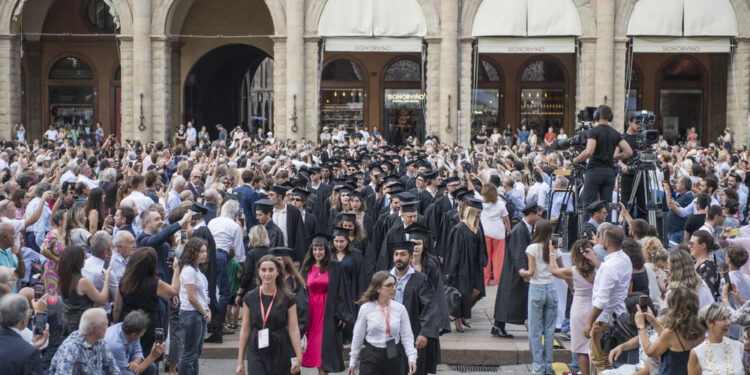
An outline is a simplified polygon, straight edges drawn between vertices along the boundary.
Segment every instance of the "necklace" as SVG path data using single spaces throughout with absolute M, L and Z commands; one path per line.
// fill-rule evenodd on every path
M 712 344 L 707 338 L 704 342 L 706 347 L 705 352 L 705 356 L 708 369 L 705 370 L 705 373 L 709 374 L 713 374 L 720 375 L 719 371 L 716 366 L 711 348 Z M 724 354 L 724 358 L 723 359 L 727 365 L 726 372 L 727 375 L 734 375 L 734 364 L 732 360 L 731 346 L 729 342 L 726 338 L 722 338 L 722 342 L 721 342 Z

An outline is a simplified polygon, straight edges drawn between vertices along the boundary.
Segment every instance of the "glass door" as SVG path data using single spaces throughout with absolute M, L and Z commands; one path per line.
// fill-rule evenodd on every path
M 419 134 L 419 131 L 424 128 L 424 120 L 422 108 L 425 96 L 420 89 L 385 89 L 384 108 L 385 139 L 396 145 L 405 144 L 407 136 L 414 135 L 422 139 L 423 134 Z
M 671 142 L 685 141 L 690 128 L 694 128 L 698 135 L 698 139 L 700 139 L 703 125 L 703 110 L 704 94 L 702 89 L 662 89 L 660 92 L 660 113 L 659 117 L 661 129 L 665 138 Z

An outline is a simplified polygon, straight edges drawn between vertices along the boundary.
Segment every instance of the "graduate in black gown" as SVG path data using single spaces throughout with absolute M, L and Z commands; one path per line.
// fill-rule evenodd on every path
M 440 223 L 445 213 L 452 209 L 456 209 L 458 205 L 458 202 L 454 194 L 456 190 L 460 187 L 460 178 L 453 176 L 444 180 L 448 193 L 436 199 L 428 209 L 429 212 L 427 216 L 428 225 L 433 233 L 437 233 L 440 229 Z
M 349 230 L 349 247 L 354 250 L 358 250 L 362 255 L 364 259 L 365 281 L 364 289 L 367 287 L 367 282 L 374 273 L 376 266 L 375 251 L 371 243 L 366 236 L 366 233 L 357 220 L 357 214 L 352 212 L 340 213 L 337 219 L 336 226 Z
M 431 285 L 426 274 L 415 270 L 411 264 L 415 242 L 405 241 L 394 244 L 393 260 L 394 266 L 389 272 L 397 279 L 395 300 L 404 305 L 408 313 L 412 330 L 415 337 L 415 346 L 418 350 L 417 374 L 436 373 L 436 367 L 439 360 L 439 346 L 440 318 L 439 305 L 436 301 L 435 291 Z
M 285 202 L 286 191 L 290 190 L 288 186 L 274 185 L 269 192 L 269 198 L 276 201 L 272 215 L 278 211 L 285 211 L 286 220 L 282 222 L 275 220 L 274 223 L 281 228 L 281 226 L 285 226 L 285 235 L 286 239 L 283 245 L 294 249 L 295 253 L 293 259 L 297 262 L 301 262 L 306 252 L 304 233 L 304 226 L 300 211 L 294 206 Z
M 273 211 L 276 201 L 268 199 L 260 199 L 255 202 L 256 218 L 260 224 L 265 226 L 268 235 L 269 243 L 269 247 L 279 247 L 284 246 L 284 240 L 283 233 L 279 227 L 274 224 L 273 219 Z
M 444 262 L 449 252 L 448 236 L 452 228 L 460 221 L 458 214 L 463 206 L 463 199 L 467 196 L 473 196 L 473 192 L 471 192 L 465 187 L 461 187 L 453 192 L 457 202 L 457 206 L 446 211 L 441 219 L 435 240 L 436 255 Z
M 471 309 L 478 300 L 485 296 L 485 288 L 483 278 L 483 270 L 487 263 L 486 245 L 480 221 L 482 207 L 482 202 L 474 198 L 467 198 L 464 206 L 459 213 L 460 222 L 451 229 L 447 242 L 449 251 L 445 260 L 445 273 L 451 276 L 454 284 L 461 293 L 462 297 L 459 315 L 455 317 L 456 327 L 457 332 L 463 332 L 463 325 L 470 327 Z
M 504 261 L 498 286 L 494 312 L 494 326 L 490 332 L 495 336 L 505 338 L 513 338 L 505 331 L 505 323 L 522 324 L 526 321 L 528 312 L 527 300 L 529 283 L 525 282 L 519 274 L 519 269 L 528 269 L 528 260 L 525 251 L 530 243 L 534 223 L 541 218 L 541 208 L 533 201 L 522 210 L 524 217 L 514 226 L 506 243 Z
M 358 250 L 350 248 L 350 230 L 342 227 L 334 227 L 332 232 L 333 234 L 333 247 L 332 251 L 333 259 L 340 264 L 343 272 L 344 278 L 351 301 L 357 301 L 368 285 L 367 275 L 365 271 L 364 260 L 363 254 Z M 355 316 L 357 311 L 353 311 Z
M 245 259 L 243 272 L 240 279 L 240 286 L 238 290 L 236 300 L 237 306 L 241 306 L 242 299 L 247 292 L 257 287 L 256 268 L 258 260 L 267 254 L 269 243 L 268 235 L 265 226 L 259 224 L 251 227 L 248 233 L 248 248 Z
M 440 316 L 439 323 L 440 321 L 441 334 L 451 331 L 450 319 L 444 291 L 444 277 L 439 259 L 433 254 L 434 250 L 431 246 L 431 234 L 428 227 L 418 223 L 415 223 L 405 229 L 410 241 L 415 243 L 412 259 L 412 266 L 418 271 L 426 274 L 431 285 L 435 293 L 435 302 L 437 305 Z M 437 352 L 439 356 L 439 347 Z
M 311 193 L 305 190 L 298 188 L 293 189 L 292 202 L 296 206 L 301 214 L 304 230 L 303 234 L 304 236 L 305 249 L 309 248 L 310 243 L 309 239 L 313 234 L 317 232 L 317 218 L 312 211 L 308 210 L 308 203 Z
M 302 353 L 301 348 L 300 331 L 298 325 L 296 299 L 288 289 L 285 283 L 281 272 L 282 266 L 271 254 L 260 259 L 258 263 L 258 277 L 261 282 L 260 286 L 247 293 L 243 299 L 244 306 L 236 373 L 240 374 L 267 375 L 283 375 L 299 373 L 301 364 Z M 293 363 L 290 358 L 296 358 Z M 244 366 L 247 359 L 247 368 Z
M 405 201 L 400 203 L 401 211 L 400 219 L 393 222 L 382 243 L 377 266 L 377 270 L 388 270 L 392 267 L 393 251 L 391 244 L 398 242 L 407 240 L 404 229 L 417 221 L 419 201 Z

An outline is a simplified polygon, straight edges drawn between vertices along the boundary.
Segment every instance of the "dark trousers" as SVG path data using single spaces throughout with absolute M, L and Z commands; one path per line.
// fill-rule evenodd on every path
M 627 204 L 634 188 L 636 188 L 636 195 L 635 200 L 637 211 L 635 215 L 630 214 L 635 218 L 647 219 L 648 215 L 647 210 L 646 192 L 643 185 L 643 182 L 647 175 L 644 173 L 639 181 L 638 186 L 634 186 L 635 180 L 635 174 L 631 175 L 622 175 L 621 194 L 620 198 L 623 203 Z
M 219 295 L 217 299 L 217 317 L 212 317 L 213 329 L 213 334 L 223 336 L 223 326 L 226 316 L 227 307 L 232 296 L 231 293 L 229 274 L 228 269 L 229 261 L 227 252 L 223 251 L 217 249 L 216 256 L 216 283 L 219 290 Z
M 36 252 L 40 252 L 40 248 L 38 244 L 36 242 L 35 232 L 26 232 L 25 237 L 26 246 L 36 251 Z
M 397 344 L 398 356 L 393 359 L 388 359 L 385 348 L 377 348 L 366 342 L 364 346 L 359 355 L 360 361 L 360 375 L 404 375 L 408 373 L 408 366 L 406 357 L 402 343 Z
M 614 190 L 616 173 L 614 168 L 590 168 L 585 172 L 584 189 L 582 196 L 584 210 L 590 203 L 596 201 L 598 194 L 600 199 L 611 203 L 612 199 L 612 194 Z M 590 216 L 587 211 L 584 215 L 587 221 Z

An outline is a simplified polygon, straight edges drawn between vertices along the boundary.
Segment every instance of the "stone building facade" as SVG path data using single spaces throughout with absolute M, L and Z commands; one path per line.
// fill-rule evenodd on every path
M 247 79 L 269 56 L 273 61 L 273 129 L 277 138 L 315 139 L 323 126 L 364 125 L 392 136 L 437 133 L 443 141 L 467 144 L 480 126 L 518 128 L 523 124 L 543 132 L 549 126 L 571 133 L 576 126 L 576 113 L 584 107 L 607 103 L 615 109 L 615 124 L 622 124 L 626 109 L 646 109 L 657 113 L 657 128 L 669 136 L 681 136 L 690 127 L 695 127 L 704 143 L 712 142 L 722 129 L 728 128 L 739 143 L 747 144 L 750 108 L 750 0 L 206 0 L 7 0 L 0 2 L 0 136 L 9 138 L 14 123 L 25 123 L 31 138 L 39 136 L 51 123 L 101 122 L 107 132 L 115 133 L 122 139 L 170 139 L 176 125 L 190 120 L 212 127 L 219 121 L 229 128 L 250 120 L 241 98 L 248 87 Z

